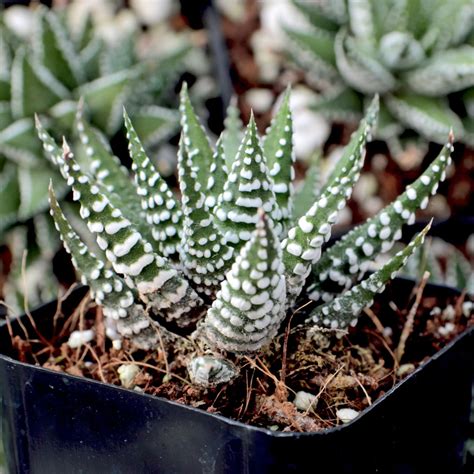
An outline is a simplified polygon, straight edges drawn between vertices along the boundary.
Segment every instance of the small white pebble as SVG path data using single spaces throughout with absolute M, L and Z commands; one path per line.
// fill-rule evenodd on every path
M 336 414 L 337 418 L 341 420 L 343 424 L 344 423 L 348 423 L 354 419 L 359 415 L 359 411 L 355 410 L 351 408 L 343 408 L 338 410 L 337 409 Z
M 72 332 L 70 335 L 67 343 L 70 348 L 75 349 L 80 347 L 83 345 L 88 343 L 93 340 L 95 336 L 95 332 L 93 329 L 80 331 L 78 330 Z
M 134 379 L 140 370 L 138 366 L 133 364 L 124 364 L 118 367 L 118 371 L 120 380 L 122 385 L 126 388 L 132 388 Z
M 297 392 L 293 401 L 294 405 L 300 410 L 305 411 L 310 410 L 313 405 L 316 399 L 316 396 L 310 393 L 304 391 L 301 391 Z

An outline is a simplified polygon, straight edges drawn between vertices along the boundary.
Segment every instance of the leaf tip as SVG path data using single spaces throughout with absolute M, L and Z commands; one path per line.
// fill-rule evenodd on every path
M 448 143 L 452 146 L 454 142 L 455 137 L 454 134 L 453 127 L 451 127 L 448 136 Z
M 63 135 L 62 151 L 63 149 L 63 156 L 65 160 L 66 161 L 72 159 L 72 152 L 70 147 L 65 137 Z

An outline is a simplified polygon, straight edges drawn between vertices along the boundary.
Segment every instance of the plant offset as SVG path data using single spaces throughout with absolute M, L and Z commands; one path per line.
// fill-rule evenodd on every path
M 126 171 L 109 155 L 80 116 L 77 122 L 82 141 L 90 146 L 90 174 L 82 171 L 66 141 L 62 151 L 37 120 L 37 128 L 46 152 L 72 188 L 74 199 L 81 202 L 81 214 L 104 254 L 94 256 L 63 216 L 51 186 L 50 191 L 51 211 L 66 247 L 106 317 L 115 322 L 117 331 L 140 349 L 153 349 L 159 344 L 160 322 L 194 330 L 191 336 L 203 349 L 191 355 L 188 361 L 191 379 L 198 383 L 210 385 L 230 380 L 238 371 L 225 355 L 255 353 L 270 344 L 281 328 L 283 320 L 311 298 L 316 302 L 300 323 L 306 327 L 343 333 L 357 322 L 358 316 L 422 243 L 429 226 L 377 271 L 366 277 L 364 273 L 368 265 L 379 253 L 388 251 L 401 236 L 401 225 L 413 222 L 416 210 L 424 207 L 445 175 L 452 149 L 452 137 L 426 171 L 393 203 L 328 249 L 323 245 L 329 240 L 331 228 L 350 196 L 364 162 L 365 147 L 378 118 L 378 97 L 374 99 L 340 160 L 312 204 L 295 223 L 292 218 L 293 180 L 292 118 L 289 106 L 289 91 L 284 95 L 281 105 L 264 137 L 260 139 L 253 116 L 243 133 L 233 111 L 214 149 L 194 112 L 184 85 L 180 105 L 182 131 L 179 149 L 178 170 L 181 201 L 175 196 L 147 156 L 128 116 L 124 111 L 134 178 L 129 180 Z
M 451 126 L 457 137 L 470 145 L 474 144 L 474 6 L 471 0 L 347 0 L 307 2 L 300 0 L 292 0 L 308 21 L 308 28 L 286 28 L 292 59 L 306 71 L 308 80 L 324 90 L 326 94 L 317 108 L 334 119 L 343 121 L 360 116 L 364 97 L 378 93 L 381 97 L 381 117 L 378 136 L 390 145 L 407 129 L 414 130 L 423 137 L 442 144 Z M 446 95 L 458 92 L 465 105 L 458 115 L 451 109 Z

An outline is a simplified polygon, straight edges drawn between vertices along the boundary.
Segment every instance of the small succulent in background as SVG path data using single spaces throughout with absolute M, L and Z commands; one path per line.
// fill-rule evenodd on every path
M 429 282 L 437 284 L 443 284 L 452 287 L 466 290 L 469 295 L 474 295 L 474 267 L 472 262 L 458 249 L 453 245 L 437 237 L 431 237 L 408 259 L 406 265 L 401 273 L 404 276 L 419 279 L 426 270 L 430 273 L 430 277 Z M 400 249 L 400 244 L 394 247 L 393 251 Z
M 359 120 L 366 98 L 378 93 L 381 98 L 381 111 L 377 137 L 387 141 L 394 155 L 401 152 L 403 146 L 400 138 L 407 129 L 413 130 L 424 138 L 441 144 L 452 126 L 458 140 L 474 145 L 472 99 L 474 92 L 474 6 L 471 0 L 456 0 L 447 2 L 443 0 L 348 0 L 307 2 L 300 0 L 292 0 L 308 22 L 304 28 L 286 27 L 289 54 L 293 61 L 304 70 L 308 81 L 323 91 L 324 95 L 317 105 L 317 110 L 334 120 L 345 122 Z M 466 110 L 457 115 L 450 106 L 449 94 L 460 96 L 466 104 Z
M 40 114 L 45 125 L 59 138 L 63 134 L 70 134 L 79 98 L 83 97 L 87 104 L 87 115 L 92 124 L 109 138 L 120 129 L 122 108 L 125 104 L 134 118 L 137 131 L 146 146 L 152 146 L 177 129 L 177 114 L 168 109 L 153 104 L 165 102 L 166 92 L 172 88 L 183 65 L 183 59 L 189 49 L 185 44 L 162 57 L 140 57 L 137 48 L 137 31 L 132 31 L 126 34 L 118 45 L 109 45 L 96 33 L 93 18 L 87 17 L 75 31 L 69 30 L 68 21 L 71 11 L 67 8 L 57 12 L 38 6 L 30 15 L 32 33 L 24 40 L 0 21 L 0 182 L 0 232 L 12 223 L 28 219 L 47 207 L 47 194 L 45 190 L 51 176 L 60 195 L 66 190 L 62 182 L 44 160 L 41 145 L 35 133 L 34 114 Z
M 320 297 L 311 296 L 319 302 L 305 317 L 303 324 L 345 332 L 350 325 L 354 325 L 360 312 L 401 268 L 409 257 L 423 242 L 429 225 L 380 269 L 368 277 L 364 277 L 364 269 L 379 253 L 388 251 L 401 234 L 400 226 L 413 220 L 415 211 L 423 206 L 444 177 L 452 149 L 452 137 L 425 173 L 394 203 L 352 233 L 337 247 L 325 248 L 332 226 L 349 198 L 364 161 L 365 146 L 370 137 L 378 115 L 378 98 L 374 99 L 336 167 L 318 193 L 304 185 L 299 192 L 309 192 L 313 198 L 294 196 L 292 121 L 288 90 L 262 141 L 252 116 L 242 139 L 235 118 L 226 121 L 227 127 L 214 149 L 194 112 L 185 86 L 182 91 L 180 108 L 182 132 L 178 160 L 180 201 L 150 162 L 128 115 L 124 113 L 135 180 L 126 180 L 119 164 L 101 150 L 92 150 L 90 172 L 84 172 L 65 141 L 62 151 L 38 120 L 37 128 L 45 149 L 73 189 L 74 199 L 81 203 L 80 214 L 95 237 L 102 252 L 96 255 L 89 250 L 63 216 L 51 186 L 50 191 L 51 211 L 62 238 L 85 282 L 89 284 L 95 301 L 104 308 L 104 313 L 116 323 L 118 331 L 139 347 L 150 348 L 156 344 L 156 330 L 161 320 L 177 326 L 196 328 L 193 336 L 205 349 L 187 364 L 194 381 L 209 385 L 229 380 L 235 372 L 221 353 L 249 353 L 257 351 L 271 342 L 285 318 L 306 295 L 305 285 L 313 280 L 313 286 L 330 282 L 339 287 L 338 292 L 321 291 Z M 296 220 L 293 210 L 293 198 L 300 206 Z M 132 211 L 131 202 L 140 202 L 140 211 Z M 230 143 L 240 142 L 237 152 Z

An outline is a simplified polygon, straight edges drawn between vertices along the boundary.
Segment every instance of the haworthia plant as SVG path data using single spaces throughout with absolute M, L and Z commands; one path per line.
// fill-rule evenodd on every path
M 183 59 L 189 48 L 183 46 L 160 58 L 141 58 L 136 49 L 137 38 L 134 32 L 124 42 L 131 47 L 118 48 L 107 45 L 94 29 L 92 19 L 83 23 L 81 31 L 70 31 L 65 20 L 73 12 L 67 8 L 61 14 L 38 5 L 33 14 L 33 33 L 29 41 L 17 38 L 0 17 L 0 184 L 0 234 L 8 226 L 18 221 L 23 221 L 47 209 L 47 183 L 52 175 L 58 196 L 64 194 L 64 188 L 52 169 L 45 165 L 41 148 L 34 129 L 34 114 L 40 114 L 45 127 L 58 139 L 64 134 L 71 134 L 80 97 L 85 98 L 87 119 L 105 135 L 110 137 L 120 129 L 123 104 L 127 106 L 130 113 L 135 119 L 135 129 L 146 147 L 153 146 L 177 130 L 178 118 L 176 112 L 152 104 L 164 98 L 164 92 L 171 89 L 183 66 Z
M 179 150 L 178 171 L 181 204 L 151 163 L 126 113 L 125 118 L 135 179 L 128 182 L 142 202 L 140 216 L 149 226 L 150 239 L 127 215 L 128 210 L 116 196 L 114 182 L 104 182 L 106 168 L 118 166 L 110 159 L 101 172 L 83 170 L 66 144 L 62 157 L 48 133 L 38 124 L 40 138 L 74 192 L 74 198 L 81 203 L 81 215 L 94 235 L 110 266 L 99 264 L 84 244 L 73 243 L 74 233 L 60 214 L 52 193 L 51 202 L 57 224 L 78 268 L 90 283 L 98 304 L 106 305 L 105 293 L 97 289 L 101 276 L 94 280 L 89 272 L 106 267 L 112 281 L 126 281 L 133 291 L 119 284 L 108 286 L 107 298 L 114 304 L 133 293 L 133 304 L 122 308 L 119 320 L 124 327 L 136 326 L 132 308 L 142 308 L 157 325 L 163 320 L 182 326 L 198 323 L 193 336 L 204 351 L 188 363 L 193 382 L 210 385 L 229 380 L 237 371 L 225 358 L 226 353 L 252 353 L 269 344 L 281 328 L 284 319 L 294 309 L 297 299 L 305 297 L 304 286 L 312 274 L 317 286 L 335 268 L 341 290 L 333 302 L 322 300 L 305 324 L 344 330 L 403 265 L 422 243 L 427 228 L 379 271 L 350 288 L 351 284 L 362 278 L 362 261 L 372 259 L 389 248 L 383 242 L 400 239 L 400 228 L 426 200 L 444 176 L 452 146 L 450 142 L 431 166 L 392 206 L 349 235 L 348 239 L 324 251 L 338 214 L 349 198 L 364 161 L 365 146 L 372 134 L 378 116 L 378 97 L 374 98 L 361 124 L 329 179 L 295 221 L 293 213 L 291 112 L 287 92 L 267 134 L 262 141 L 252 116 L 238 148 L 225 148 L 226 135 L 222 136 L 214 148 L 196 116 L 184 86 L 181 95 L 181 122 L 183 126 Z M 75 248 L 82 249 L 79 256 L 74 256 Z M 91 152 L 92 163 L 98 158 Z
M 459 139 L 473 145 L 472 110 L 463 119 L 450 108 L 446 95 L 455 93 L 466 98 L 474 92 L 474 3 L 470 0 L 455 0 L 447 2 L 443 0 L 352 0 L 337 2 L 309 2 L 302 0 L 293 0 L 293 4 L 307 20 L 307 25 L 298 30 L 284 26 L 288 39 L 288 52 L 293 61 L 306 72 L 308 81 L 323 89 L 323 96 L 316 108 L 332 119 L 346 121 L 361 116 L 364 98 L 377 93 L 381 95 L 382 111 L 377 137 L 387 141 L 395 152 L 401 150 L 399 136 L 407 129 L 413 130 L 423 137 L 442 144 L 451 126 Z

